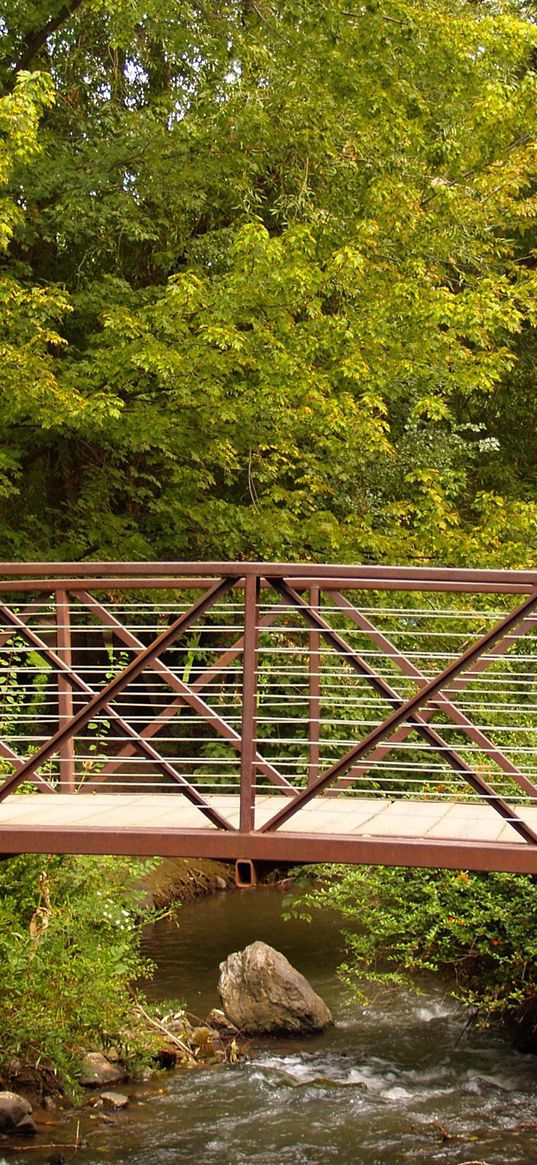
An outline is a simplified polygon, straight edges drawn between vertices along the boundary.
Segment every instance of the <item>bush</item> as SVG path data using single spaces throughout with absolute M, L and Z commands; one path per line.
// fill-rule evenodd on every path
M 135 1017 L 133 990 L 137 979 L 149 969 L 139 953 L 144 893 L 138 886 L 148 864 L 121 858 L 23 855 L 0 862 L 0 965 L 2 969 L 2 990 L 0 1000 L 0 1074 L 5 1084 L 12 1078 L 15 1060 L 18 1079 L 43 1086 L 58 1081 L 70 1091 L 76 1090 L 76 1071 L 83 1050 L 116 1048 L 128 1064 L 141 1054 L 145 1041 Z
M 304 890 L 296 907 L 302 914 L 327 907 L 337 910 L 343 919 L 349 959 L 341 969 L 342 977 L 360 992 L 366 979 L 383 985 L 408 984 L 418 973 L 448 971 L 452 979 L 452 991 L 480 1022 L 514 1020 L 529 1043 L 537 1031 L 537 886 L 534 878 L 515 874 L 371 867 L 330 867 L 317 869 L 315 887 Z

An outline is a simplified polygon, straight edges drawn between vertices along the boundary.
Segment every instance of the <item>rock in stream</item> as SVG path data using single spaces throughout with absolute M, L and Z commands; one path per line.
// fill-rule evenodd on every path
M 322 1031 L 333 1024 L 331 1012 L 307 981 L 288 961 L 281 953 L 263 942 L 257 940 L 240 952 L 232 953 L 220 966 L 220 978 L 218 988 L 225 1014 L 230 1021 L 243 1031 L 252 1034 L 285 1034 L 298 1035 Z

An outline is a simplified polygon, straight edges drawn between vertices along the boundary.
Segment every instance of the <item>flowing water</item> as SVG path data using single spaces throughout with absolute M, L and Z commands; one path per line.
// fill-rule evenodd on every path
M 106 1161 L 114 1165 L 319 1165 L 437 1165 L 537 1165 L 537 1057 L 523 1056 L 494 1034 L 465 1032 L 464 1017 L 436 984 L 429 984 L 420 996 L 403 992 L 364 1007 L 348 997 L 335 974 L 341 951 L 335 919 L 320 916 L 311 925 L 301 922 L 284 923 L 281 917 L 281 893 L 275 889 L 220 894 L 188 904 L 180 911 L 180 927 L 162 920 L 147 933 L 147 953 L 158 963 L 158 973 L 148 992 L 153 999 L 183 998 L 190 1012 L 202 1019 L 217 1002 L 218 964 L 226 955 L 259 938 L 282 950 L 331 1006 L 337 1024 L 329 1033 L 305 1040 L 263 1040 L 252 1045 L 249 1058 L 236 1065 L 176 1072 L 160 1077 L 158 1083 L 130 1088 L 131 1105 L 104 1126 L 98 1113 L 82 1121 L 87 1146 L 76 1153 L 64 1148 L 65 1160 L 85 1165 Z M 71 1119 L 51 1131 L 50 1141 L 69 1141 L 75 1127 Z M 8 1158 L 39 1165 L 50 1156 L 50 1149 Z

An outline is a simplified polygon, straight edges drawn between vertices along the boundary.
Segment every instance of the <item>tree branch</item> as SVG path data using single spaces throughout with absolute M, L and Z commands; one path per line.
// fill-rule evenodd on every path
M 27 36 L 18 59 L 13 67 L 12 76 L 6 87 L 8 92 L 12 91 L 19 73 L 23 70 L 27 69 L 39 51 L 46 42 L 49 36 L 59 29 L 83 4 L 85 0 L 67 0 L 53 17 L 41 28 L 32 30 Z

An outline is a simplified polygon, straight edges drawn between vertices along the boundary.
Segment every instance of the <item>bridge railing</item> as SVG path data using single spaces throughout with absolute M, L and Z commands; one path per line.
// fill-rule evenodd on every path
M 488 803 L 528 842 L 537 839 L 522 810 L 537 804 L 537 572 L 452 570 L 436 568 L 240 563 L 94 563 L 0 563 L 0 799 L 18 791 L 86 793 L 165 792 L 184 794 L 217 829 L 264 830 L 288 824 L 316 798 L 346 798 Z M 275 798 L 269 818 L 256 821 L 256 805 L 270 794 Z M 237 815 L 230 817 L 228 798 L 235 798 Z

